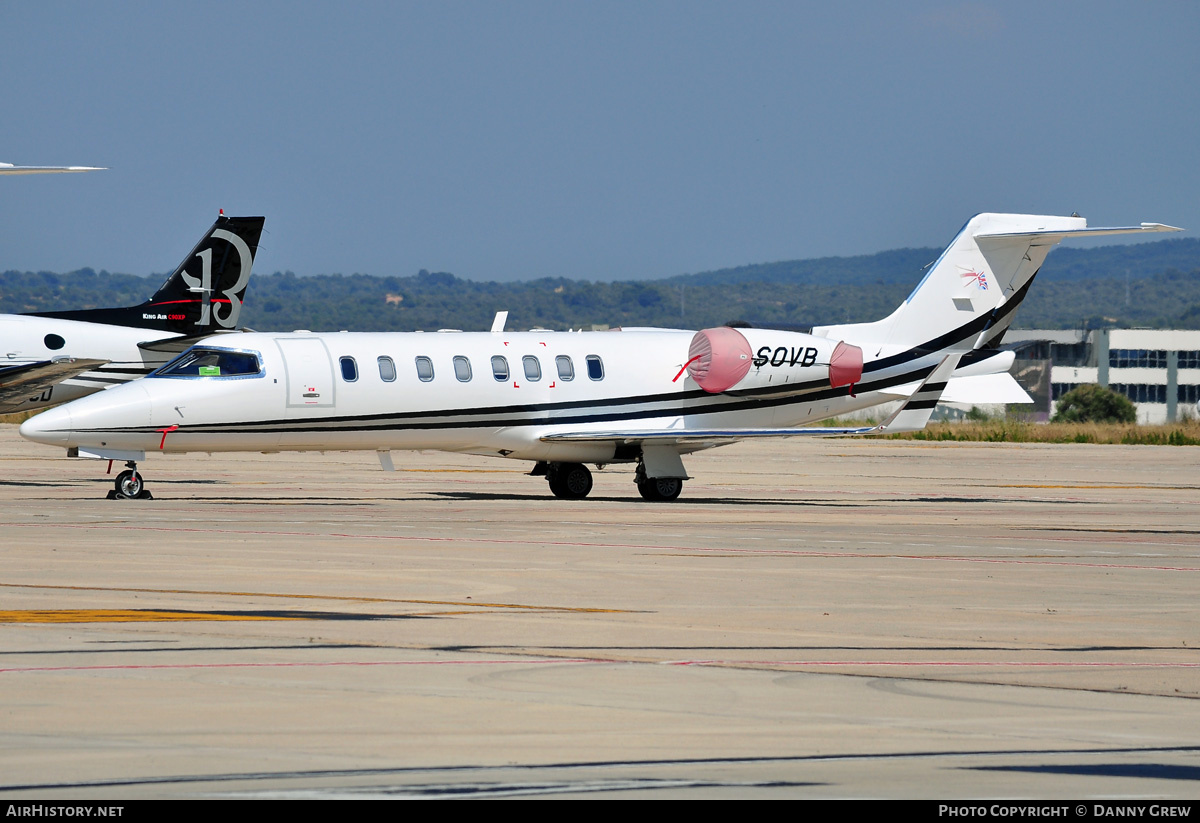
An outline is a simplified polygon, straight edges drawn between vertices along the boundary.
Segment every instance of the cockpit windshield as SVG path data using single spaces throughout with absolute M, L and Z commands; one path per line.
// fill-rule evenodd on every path
M 157 377 L 212 377 L 251 376 L 261 373 L 261 367 L 258 357 L 252 353 L 193 347 L 152 374 Z

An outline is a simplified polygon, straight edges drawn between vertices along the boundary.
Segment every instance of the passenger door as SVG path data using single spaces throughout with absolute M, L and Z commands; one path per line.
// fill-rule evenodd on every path
M 332 361 L 324 342 L 319 338 L 275 338 L 285 362 L 287 386 L 287 407 L 331 407 L 335 405 L 335 386 Z

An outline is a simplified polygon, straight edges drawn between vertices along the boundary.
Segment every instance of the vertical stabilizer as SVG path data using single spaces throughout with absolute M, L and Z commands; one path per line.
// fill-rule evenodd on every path
M 36 316 L 142 328 L 191 336 L 208 334 L 238 328 L 242 302 L 249 280 L 265 219 L 261 217 L 227 217 L 222 215 L 149 300 L 138 306 L 114 308 L 32 313 Z
M 932 330 L 942 334 L 962 328 L 966 332 L 955 348 L 964 351 L 982 347 L 987 341 L 1003 333 L 1050 250 L 1062 238 L 1039 233 L 1080 230 L 1087 227 L 1084 218 L 996 214 L 979 214 L 968 222 L 919 283 L 896 314 L 886 342 L 902 345 L 923 342 Z
M 833 337 L 855 339 L 873 358 L 915 348 L 930 351 L 966 351 L 998 345 L 1050 250 L 1065 238 L 1179 230 L 1165 225 L 1144 223 L 1139 226 L 1089 229 L 1083 217 L 982 213 L 970 219 L 898 309 L 878 322 L 813 328 L 813 333 Z

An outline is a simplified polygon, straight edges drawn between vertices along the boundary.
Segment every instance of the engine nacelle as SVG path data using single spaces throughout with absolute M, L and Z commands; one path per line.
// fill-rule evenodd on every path
M 749 328 L 720 327 L 695 333 L 690 346 L 687 372 L 703 390 L 713 393 L 744 391 L 828 381 L 830 387 L 851 386 L 861 380 L 863 363 L 862 349 L 844 342 L 801 333 Z

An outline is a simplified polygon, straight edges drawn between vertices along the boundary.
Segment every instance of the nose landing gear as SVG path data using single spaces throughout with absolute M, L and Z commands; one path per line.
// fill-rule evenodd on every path
M 107 499 L 152 499 L 152 495 L 145 487 L 144 480 L 138 471 L 135 461 L 129 461 L 125 464 L 127 469 L 118 474 L 115 480 L 114 489 L 108 493 Z

